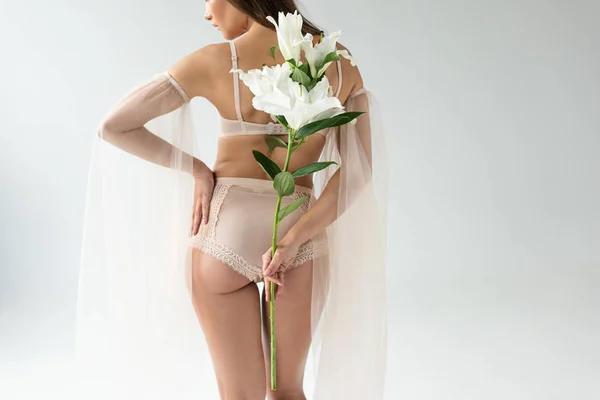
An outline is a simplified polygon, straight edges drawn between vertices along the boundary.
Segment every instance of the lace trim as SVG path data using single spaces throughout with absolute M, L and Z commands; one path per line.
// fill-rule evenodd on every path
M 218 220 L 221 207 L 227 194 L 232 184 L 226 184 L 218 183 L 213 190 L 213 196 L 211 200 L 211 205 L 210 210 L 211 214 L 209 217 L 209 222 L 210 222 L 207 234 L 211 238 L 215 236 L 216 226 Z
M 262 267 L 250 263 L 231 248 L 221 243 L 214 239 L 221 207 L 229 190 L 232 185 L 220 183 L 215 185 L 211 202 L 209 222 L 198 234 L 190 238 L 189 245 L 199 249 L 206 253 L 211 255 L 251 281 L 256 282 L 263 281 Z M 317 257 L 327 254 L 328 244 L 327 238 L 323 234 L 319 234 L 314 238 L 301 245 L 298 253 L 293 262 L 283 269 L 285 272 Z M 312 199 L 311 195 L 299 208 L 303 214 L 308 211 Z M 294 191 L 295 199 L 302 197 L 307 194 L 300 191 Z
M 204 252 L 213 256 L 230 267 L 234 270 L 252 281 L 257 282 L 262 281 L 262 268 L 249 263 L 234 250 L 210 237 L 198 236 L 194 236 L 190 242 L 191 246 L 198 248 Z
M 204 252 L 213 256 L 253 282 L 259 282 L 263 280 L 262 267 L 249 263 L 234 250 L 210 237 L 200 236 L 193 236 L 190 241 L 190 246 L 198 248 Z M 296 267 L 317 257 L 327 254 L 327 242 L 324 240 L 309 240 L 301 246 L 299 251 L 296 257 L 292 263 L 283 269 L 284 272 Z
M 328 241 L 327 237 L 324 233 L 320 233 L 313 238 L 301 245 L 298 255 L 286 270 L 297 266 L 328 253 Z M 306 193 L 299 191 L 295 191 L 295 195 L 296 199 L 306 195 L 310 196 L 299 208 L 303 214 L 306 213 L 313 204 L 315 200 L 313 193 Z
M 296 190 L 294 193 L 295 197 L 294 200 L 301 198 L 303 196 L 308 195 L 309 197 L 306 201 L 305 200 L 299 208 L 303 214 L 304 213 L 307 212 L 309 208 L 309 204 L 312 196 L 303 192 L 299 191 Z
M 283 270 L 286 271 L 318 257 L 327 254 L 328 244 L 327 240 L 322 237 L 317 237 L 319 238 L 312 239 L 306 242 L 301 246 L 299 251 L 296 257 L 292 263 L 288 267 Z

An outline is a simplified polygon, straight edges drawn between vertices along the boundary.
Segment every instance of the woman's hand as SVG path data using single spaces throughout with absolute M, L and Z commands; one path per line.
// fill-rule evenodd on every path
M 199 167 L 195 167 L 193 175 L 194 181 L 194 202 L 192 210 L 192 222 L 190 230 L 190 236 L 196 235 L 198 233 L 201 222 L 207 224 L 209 215 L 210 203 L 212 198 L 215 182 L 215 177 L 213 172 L 209 167 L 202 163 Z
M 262 255 L 264 283 L 265 287 L 266 301 L 270 301 L 270 296 L 269 283 L 273 282 L 278 285 L 275 291 L 275 297 L 283 291 L 284 279 L 284 274 L 283 270 L 287 268 L 292 263 L 299 251 L 300 245 L 294 241 L 283 238 L 277 245 L 275 253 L 271 258 L 272 246 Z

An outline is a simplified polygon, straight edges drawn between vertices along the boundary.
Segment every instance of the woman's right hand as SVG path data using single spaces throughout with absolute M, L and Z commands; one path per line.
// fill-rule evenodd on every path
M 209 167 L 203 164 L 199 168 L 195 169 L 193 174 L 194 182 L 194 200 L 192 210 L 191 226 L 190 231 L 190 236 L 193 236 L 197 234 L 201 223 L 207 223 L 209 215 L 210 203 L 213 193 L 215 182 L 215 176 L 213 171 Z

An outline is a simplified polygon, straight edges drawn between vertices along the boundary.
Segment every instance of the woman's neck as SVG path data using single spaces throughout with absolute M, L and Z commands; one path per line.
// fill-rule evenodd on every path
M 273 29 L 268 28 L 253 20 L 249 18 L 249 24 L 247 27 L 246 32 L 242 35 L 246 38 L 248 38 L 254 41 L 258 40 L 277 41 L 277 34 L 273 25 Z

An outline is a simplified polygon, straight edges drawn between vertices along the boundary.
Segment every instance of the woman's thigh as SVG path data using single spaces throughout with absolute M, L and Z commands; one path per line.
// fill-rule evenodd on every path
M 276 353 L 276 391 L 271 391 L 270 366 L 270 336 L 269 303 L 265 301 L 264 292 L 262 293 L 263 309 L 263 345 L 265 361 L 268 399 L 305 399 L 302 387 L 306 362 L 311 342 L 311 325 L 312 260 L 286 271 L 285 276 L 283 293 L 277 294 L 274 304 L 275 318 Z
M 258 286 L 212 256 L 197 249 L 192 249 L 192 282 L 193 304 L 208 345 L 216 375 L 221 398 L 227 400 L 231 399 L 264 400 L 266 390 L 264 386 L 265 376 L 264 358 L 262 352 L 261 333 L 260 298 Z

